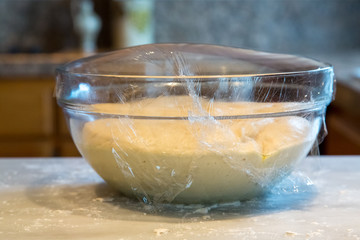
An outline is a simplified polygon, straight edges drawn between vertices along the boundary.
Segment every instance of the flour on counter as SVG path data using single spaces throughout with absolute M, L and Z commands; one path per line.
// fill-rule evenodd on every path
M 161 236 L 169 232 L 169 229 L 163 228 L 156 228 L 158 229 L 154 229 L 154 233 L 156 233 L 156 236 Z

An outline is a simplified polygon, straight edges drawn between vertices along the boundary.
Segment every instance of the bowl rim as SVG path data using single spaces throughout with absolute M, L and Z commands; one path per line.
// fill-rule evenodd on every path
M 72 61 L 56 67 L 55 72 L 59 75 L 66 75 L 69 77 L 91 77 L 125 79 L 129 79 L 137 81 L 148 81 L 152 79 L 155 81 L 160 82 L 163 80 L 169 82 L 164 79 L 173 79 L 177 81 L 186 81 L 186 79 L 196 79 L 200 81 L 205 81 L 215 79 L 243 78 L 260 77 L 272 77 L 285 76 L 309 74 L 318 74 L 322 72 L 333 71 L 333 65 L 326 62 L 320 61 L 310 57 L 307 57 L 294 54 L 278 53 L 269 52 L 229 46 L 212 44 L 186 43 L 155 43 L 153 44 L 139 45 L 111 51 L 99 53 Z M 312 61 L 313 67 L 317 66 L 317 68 L 305 70 L 287 71 L 283 71 L 264 73 L 234 74 L 212 74 L 204 75 L 206 74 L 190 75 L 153 75 L 119 74 L 112 74 L 96 73 L 77 71 L 69 68 L 80 63 L 97 59 L 103 57 L 114 55 L 121 51 L 130 50 L 140 47 L 145 47 L 150 45 L 157 47 L 166 46 L 175 46 L 173 47 L 182 46 L 199 47 L 199 48 L 208 46 L 223 51 L 238 51 L 251 56 L 255 56 L 256 54 L 266 56 L 292 57 L 300 60 Z M 233 59 L 237 59 L 235 56 Z
M 191 79 L 204 80 L 209 79 L 209 80 L 213 79 L 222 80 L 220 79 L 240 78 L 263 77 L 291 76 L 306 74 L 318 73 L 322 72 L 331 71 L 333 70 L 333 66 L 328 63 L 327 67 L 317 69 L 300 71 L 288 72 L 269 73 L 253 74 L 241 74 L 219 75 L 170 75 L 166 76 L 154 75 L 131 75 L 109 74 L 102 74 L 84 73 L 70 72 L 60 67 L 56 69 L 56 72 L 60 74 L 68 74 L 74 77 L 92 77 L 113 78 L 117 78 L 130 79 L 134 80 L 137 79 L 141 81 L 146 79 L 147 83 L 151 79 L 159 79 L 158 82 L 162 82 L 160 79 L 175 79 L 178 81 L 186 81 L 186 79 Z

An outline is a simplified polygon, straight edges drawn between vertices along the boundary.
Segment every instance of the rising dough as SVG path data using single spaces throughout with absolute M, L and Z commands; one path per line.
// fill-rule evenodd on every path
M 185 119 L 135 119 L 127 117 L 117 117 L 111 118 L 106 114 L 98 119 L 84 123 L 80 120 L 70 119 L 70 125 L 74 139 L 81 153 L 104 180 L 127 196 L 135 196 L 147 202 L 176 202 L 189 203 L 220 202 L 249 199 L 258 195 L 288 174 L 296 162 L 306 156 L 314 142 L 320 125 L 319 118 L 309 120 L 296 116 L 288 116 L 269 118 L 231 119 L 218 119 L 211 116 L 223 116 L 277 112 L 293 109 L 302 109 L 300 105 L 292 103 L 244 103 L 213 102 L 203 99 L 196 101 L 189 97 L 162 97 L 123 104 L 101 104 L 93 105 L 94 112 L 136 116 L 146 116 L 189 117 Z

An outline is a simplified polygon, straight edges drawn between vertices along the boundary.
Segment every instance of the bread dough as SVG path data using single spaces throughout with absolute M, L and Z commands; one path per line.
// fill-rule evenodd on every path
M 70 126 L 74 140 L 81 153 L 103 179 L 122 193 L 128 196 L 135 196 L 146 202 L 167 202 L 196 203 L 224 202 L 249 199 L 259 195 L 289 173 L 296 162 L 306 156 L 314 143 L 320 126 L 320 119 L 313 117 L 285 116 L 269 118 L 227 119 L 217 119 L 216 116 L 227 116 L 281 112 L 286 110 L 303 108 L 305 104 L 284 103 L 215 102 L 183 96 L 184 97 L 162 97 L 121 104 L 101 104 L 93 105 L 93 111 L 99 113 L 95 120 L 85 122 L 76 118 L 70 119 Z M 186 117 L 173 119 L 136 119 L 126 116 Z M 108 114 L 125 115 L 121 117 L 112 117 Z

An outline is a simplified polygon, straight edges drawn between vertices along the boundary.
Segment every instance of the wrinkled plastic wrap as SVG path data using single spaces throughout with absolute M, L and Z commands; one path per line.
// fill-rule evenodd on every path
M 174 202 L 185 203 L 212 203 L 245 200 L 260 196 L 291 173 L 298 161 L 304 158 L 319 144 L 326 133 L 324 120 L 326 107 L 333 97 L 333 72 L 330 66 L 308 59 L 285 55 L 268 54 L 246 50 L 207 45 L 158 44 L 135 47 L 71 63 L 58 71 L 57 96 L 68 118 L 72 136 L 80 152 L 103 179 L 122 193 L 130 197 L 134 196 L 146 203 Z

